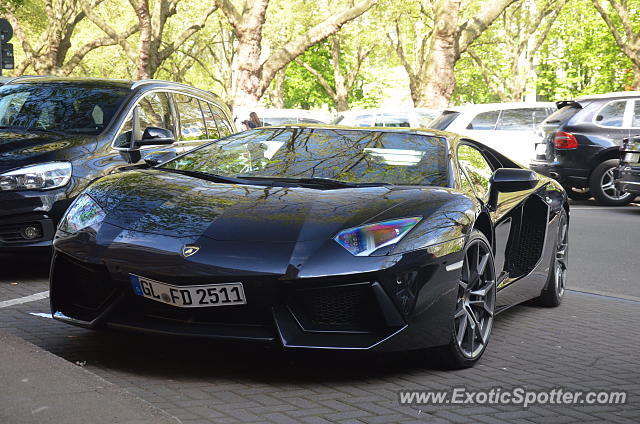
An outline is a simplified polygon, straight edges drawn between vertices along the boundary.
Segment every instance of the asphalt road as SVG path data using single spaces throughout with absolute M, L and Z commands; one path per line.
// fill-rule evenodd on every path
M 568 284 L 570 289 L 620 297 L 629 297 L 640 300 L 640 203 L 621 208 L 613 207 L 601 207 L 588 200 L 587 202 L 574 202 L 571 208 L 570 223 L 570 258 Z

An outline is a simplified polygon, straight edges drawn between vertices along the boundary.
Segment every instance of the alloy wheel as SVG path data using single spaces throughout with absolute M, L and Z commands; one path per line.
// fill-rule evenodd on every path
M 558 297 L 562 297 L 564 293 L 566 286 L 567 261 L 568 249 L 568 223 L 565 215 L 563 214 L 560 221 L 558 238 L 555 255 L 554 268 L 556 290 Z
M 619 200 L 629 196 L 629 194 L 619 190 L 615 185 L 615 178 L 613 172 L 615 168 L 610 168 L 604 172 L 601 178 L 600 184 L 603 192 L 606 196 L 612 200 Z
M 474 240 L 467 248 L 463 264 L 462 275 L 459 282 L 457 307 L 454 319 L 454 329 L 457 345 L 465 357 L 472 359 L 478 358 L 487 344 L 492 327 L 494 317 L 496 288 L 495 283 L 495 271 L 491 253 L 487 244 L 480 240 Z

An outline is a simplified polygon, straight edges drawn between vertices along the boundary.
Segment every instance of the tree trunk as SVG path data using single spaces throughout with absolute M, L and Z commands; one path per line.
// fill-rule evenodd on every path
M 640 57 L 633 66 L 633 69 L 634 75 L 631 89 L 635 91 L 639 91 L 640 89 Z
M 265 20 L 266 9 L 270 0 L 258 0 L 248 3 L 245 11 L 241 14 L 229 0 L 216 0 L 216 4 L 223 12 L 229 23 L 233 27 L 238 39 L 237 52 L 234 64 L 235 77 L 233 86 L 234 100 L 234 107 L 254 108 L 270 85 L 277 73 L 313 45 L 338 32 L 343 25 L 361 15 L 373 6 L 379 0 L 362 0 L 351 7 L 328 18 L 273 52 L 263 63 L 260 62 L 261 52 L 262 31 Z
M 404 53 L 399 33 L 401 26 L 397 24 L 398 39 L 396 50 L 400 59 L 410 78 L 411 95 L 415 106 L 420 107 L 442 108 L 447 106 L 455 85 L 454 67 L 460 56 L 495 20 L 505 9 L 518 0 L 485 0 L 477 14 L 466 21 L 461 25 L 457 25 L 461 14 L 461 0 L 432 0 L 434 13 L 433 19 L 435 23 L 429 43 L 430 47 L 427 54 L 420 55 L 419 59 L 420 63 L 413 69 Z M 421 44 L 426 43 L 426 37 Z
M 152 78 L 150 62 L 150 55 L 152 39 L 152 34 L 151 19 L 148 0 L 138 0 L 135 10 L 140 26 L 140 38 L 138 52 L 136 75 L 136 79 L 148 79 Z
M 269 95 L 269 99 L 273 107 L 280 109 L 284 108 L 284 83 L 286 75 L 286 67 L 276 74 L 275 82 L 274 86 Z
M 236 71 L 233 90 L 234 96 L 234 106 L 253 108 L 258 102 L 262 93 L 259 93 L 261 82 L 262 67 L 260 61 L 262 46 L 262 31 L 266 16 L 266 9 L 270 0 L 257 0 L 252 3 L 251 10 L 243 15 L 241 21 L 236 23 L 235 30 L 238 39 L 237 52 L 235 59 L 234 67 Z
M 340 43 L 336 36 L 331 38 L 331 50 L 335 87 L 334 94 L 335 92 L 334 101 L 337 112 L 340 112 L 348 110 L 348 101 L 349 87 L 348 87 L 341 69 L 341 53 Z
M 435 26 L 430 45 L 430 51 L 428 55 L 425 73 L 427 77 L 425 81 L 418 89 L 415 106 L 439 109 L 446 108 L 455 86 L 454 69 L 458 56 L 456 49 L 456 39 L 458 35 L 458 24 L 461 0 L 440 0 L 435 3 L 434 16 Z

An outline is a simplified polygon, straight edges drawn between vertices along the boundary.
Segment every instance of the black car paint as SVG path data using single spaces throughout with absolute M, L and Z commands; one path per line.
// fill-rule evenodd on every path
M 640 195 L 640 161 L 634 161 L 632 162 L 626 161 L 624 155 L 628 153 L 636 154 L 640 155 L 640 138 L 636 136 L 624 140 L 621 149 L 621 159 L 619 167 L 616 170 L 616 184 L 619 189 L 623 191 Z
M 451 334 L 451 318 L 456 304 L 459 272 L 446 269 L 462 260 L 464 243 L 474 228 L 484 231 L 493 248 L 499 277 L 498 310 L 502 310 L 540 294 L 545 285 L 561 210 L 569 211 L 566 194 L 557 182 L 541 176 L 532 190 L 498 194 L 497 208 L 491 210 L 472 193 L 461 191 L 458 161 L 450 160 L 452 177 L 451 188 L 406 186 L 347 188 L 327 190 L 305 187 L 279 187 L 221 184 L 155 169 L 131 171 L 106 177 L 93 184 L 86 192 L 109 212 L 97 232 L 90 227 L 75 234 L 57 234 L 51 277 L 51 305 L 54 318 L 75 325 L 92 328 L 105 327 L 160 334 L 278 342 L 287 347 L 350 349 L 403 350 L 446 344 Z M 248 301 L 247 305 L 209 308 L 205 311 L 179 311 L 133 295 L 128 279 L 130 273 L 177 285 L 207 284 L 236 281 L 243 282 Z M 329 293 L 333 290 L 354 290 L 372 302 L 372 321 L 359 326 L 311 325 L 306 322 L 298 300 L 315 291 Z M 355 257 L 331 239 L 340 229 L 415 214 L 425 218 L 393 248 L 369 257 Z M 531 245 L 526 227 L 528 221 L 542 224 L 537 233 L 539 253 L 520 276 L 514 269 L 513 252 Z M 455 147 L 463 141 L 481 148 L 495 165 L 518 166 L 480 143 L 460 140 L 452 134 L 442 133 L 450 143 L 450 158 L 455 158 Z M 78 290 L 98 297 L 90 307 L 77 305 Z M 197 254 L 185 258 L 179 253 L 186 244 L 201 246 Z M 162 319 L 149 319 L 149 315 L 170 314 Z
M 232 121 L 226 108 L 213 94 L 185 85 L 161 81 L 147 81 L 141 82 L 100 79 L 83 79 L 38 77 L 14 79 L 8 83 L 33 84 L 78 84 L 90 87 L 129 89 L 130 93 L 116 112 L 114 118 L 101 134 L 84 136 L 60 134 L 35 130 L 0 129 L 0 173 L 36 164 L 57 161 L 68 161 L 72 163 L 73 173 L 71 180 L 65 187 L 49 190 L 0 191 L 0 235 L 4 228 L 9 228 L 22 224 L 34 222 L 40 223 L 43 229 L 43 237 L 35 240 L 5 241 L 0 236 L 0 250 L 51 246 L 56 225 L 73 199 L 94 180 L 115 171 L 120 167 L 148 160 L 167 160 L 181 153 L 180 148 L 199 146 L 202 142 L 183 143 L 179 145 L 161 145 L 129 150 L 112 148 L 112 142 L 136 102 L 149 92 L 162 91 L 196 96 L 217 105 L 226 113 L 228 124 L 232 127 Z
M 633 99 L 627 95 L 617 96 L 613 95 L 601 98 L 587 98 L 573 102 L 559 102 L 559 108 L 575 108 L 577 112 L 561 122 L 550 122 L 546 120 L 541 124 L 544 134 L 544 138 L 539 144 L 545 143 L 547 147 L 545 156 L 539 155 L 530 163 L 530 168 L 541 174 L 554 178 L 566 187 L 589 188 L 589 178 L 594 168 L 599 164 L 608 159 L 617 159 L 619 155 L 619 149 L 623 139 L 631 135 L 632 130 L 628 128 L 618 128 L 596 125 L 594 119 L 597 112 L 608 103 L 616 100 Z M 553 142 L 554 136 L 557 131 L 567 132 L 574 135 L 579 146 L 575 149 L 556 149 Z

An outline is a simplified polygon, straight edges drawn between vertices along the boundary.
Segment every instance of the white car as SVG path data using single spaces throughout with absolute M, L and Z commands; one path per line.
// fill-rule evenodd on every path
M 432 120 L 440 113 L 432 109 L 417 108 L 412 109 L 368 109 L 347 111 L 338 113 L 332 124 L 355 127 L 371 127 L 375 126 L 386 127 L 398 127 L 427 128 Z
M 321 112 L 317 112 L 299 109 L 265 109 L 256 111 L 264 126 L 268 126 L 290 124 L 325 124 L 329 121 L 325 115 Z
M 478 104 L 449 108 L 443 111 L 431 124 L 431 129 L 444 130 L 468 136 L 493 148 L 513 160 L 525 166 L 529 166 L 530 161 L 535 158 L 535 144 L 542 136 L 536 131 L 539 124 L 548 116 L 557 110 L 555 103 L 549 102 L 539 102 L 517 103 L 508 103 Z

